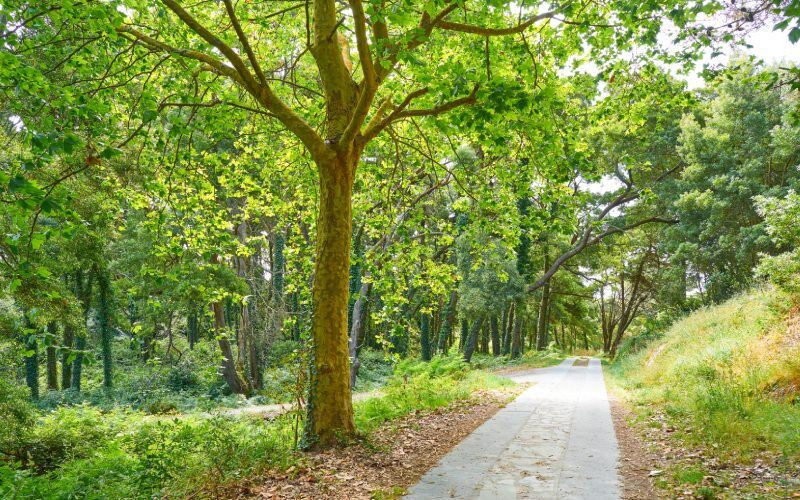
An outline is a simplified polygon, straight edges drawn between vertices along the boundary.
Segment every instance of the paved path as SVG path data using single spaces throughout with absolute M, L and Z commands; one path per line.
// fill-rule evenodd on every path
M 576 358 L 569 358 L 557 366 L 508 375 L 515 380 L 536 382 L 533 386 L 477 429 L 450 452 L 412 488 L 406 498 L 415 499 L 596 499 L 619 499 L 618 452 L 600 361 L 596 359 L 589 360 L 588 366 L 572 366 Z

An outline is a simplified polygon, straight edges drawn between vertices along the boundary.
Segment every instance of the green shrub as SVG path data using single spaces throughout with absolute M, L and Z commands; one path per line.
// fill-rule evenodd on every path
M 166 386 L 173 391 L 195 390 L 200 384 L 200 378 L 193 368 L 194 368 L 189 362 L 182 361 L 175 365 L 169 368 L 166 377 Z
M 24 441 L 30 433 L 35 422 L 36 414 L 34 409 L 28 400 L 29 394 L 26 388 L 19 386 L 8 380 L 0 378 L 0 424 L 0 455 L 13 456 L 20 452 L 20 440 Z
M 373 390 L 384 385 L 391 376 L 393 372 L 393 361 L 383 352 L 378 350 L 364 349 L 359 354 L 359 359 L 360 365 L 357 377 L 355 388 L 357 392 Z
M 74 460 L 88 456 L 118 432 L 122 425 L 125 417 L 121 414 L 105 414 L 99 409 L 84 405 L 75 407 L 61 407 L 39 418 L 36 424 L 30 431 L 18 436 L 11 454 L 19 459 L 24 467 L 33 469 L 40 473 L 54 469 L 66 461 Z

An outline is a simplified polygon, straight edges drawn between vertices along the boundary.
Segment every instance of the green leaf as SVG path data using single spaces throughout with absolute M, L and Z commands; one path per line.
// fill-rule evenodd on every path
M 788 36 L 789 36 L 789 39 L 793 44 L 800 40 L 800 27 L 793 27 Z
M 142 116 L 142 122 L 144 123 L 148 123 L 154 120 L 157 116 L 157 111 L 154 109 L 147 109 L 143 111 Z
M 37 233 L 32 236 L 31 241 L 31 246 L 34 250 L 38 250 L 44 242 L 46 239 L 45 235 L 41 233 Z

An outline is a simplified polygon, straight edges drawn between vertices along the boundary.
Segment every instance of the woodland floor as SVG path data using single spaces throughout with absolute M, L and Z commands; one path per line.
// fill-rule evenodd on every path
M 783 463 L 781 456 L 775 453 L 763 453 L 751 464 L 740 463 L 720 457 L 717 451 L 690 446 L 678 438 L 678 434 L 694 432 L 691 428 L 677 429 L 667 424 L 665 416 L 657 411 L 645 418 L 637 415 L 628 402 L 616 395 L 611 398 L 612 412 L 620 453 L 620 473 L 622 480 L 622 499 L 663 498 L 770 498 L 789 499 L 800 498 L 800 464 Z
M 482 391 L 470 400 L 457 402 L 430 412 L 420 412 L 386 424 L 372 434 L 369 439 L 340 450 L 305 454 L 302 466 L 294 467 L 283 473 L 270 472 L 218 494 L 227 498 L 310 499 L 349 499 L 398 498 L 443 456 L 474 430 L 525 389 L 529 385 L 519 385 L 505 390 Z
M 573 377 L 589 367 L 578 360 L 568 359 L 559 367 L 543 370 L 530 370 L 506 374 L 522 383 L 509 389 L 479 392 L 470 400 L 457 402 L 430 412 L 418 412 L 385 424 L 365 439 L 343 449 L 304 454 L 299 464 L 284 472 L 265 471 L 262 475 L 212 493 L 214 497 L 236 498 L 303 499 L 381 499 L 400 498 L 410 488 L 456 454 L 455 448 L 489 420 L 496 421 L 499 413 L 512 399 L 517 407 L 526 397 L 516 399 L 522 393 L 531 394 L 531 383 L 544 385 L 532 394 L 546 390 L 544 400 L 537 398 L 530 421 L 537 420 L 535 413 L 549 399 L 563 399 L 566 379 L 561 375 L 558 392 L 546 389 L 548 379 L 536 380 L 544 373 L 561 370 Z M 766 454 L 749 465 L 729 463 L 700 448 L 688 448 L 675 438 L 677 432 L 691 432 L 691 429 L 672 429 L 658 412 L 647 418 L 641 417 L 621 395 L 612 393 L 609 400 L 618 457 L 614 456 L 619 485 L 612 495 L 626 499 L 681 498 L 800 498 L 800 464 L 780 464 L 780 457 Z M 544 448 L 560 440 L 552 432 L 527 425 L 513 440 L 517 443 L 507 447 L 503 453 L 514 447 L 526 450 L 543 447 L 518 443 L 521 434 L 546 434 Z M 601 386 L 581 387 L 579 383 L 575 388 L 580 395 L 572 399 L 576 408 L 588 404 L 597 410 L 597 402 L 588 393 L 604 392 Z M 523 483 L 529 475 L 541 481 L 550 473 L 537 465 L 541 461 L 529 460 L 530 464 L 529 473 L 521 476 Z M 573 472 L 580 478 L 579 466 L 557 471 L 557 487 L 562 489 Z M 571 412 L 565 434 L 568 438 L 582 425 Z M 266 418 L 283 409 L 273 405 L 259 412 Z M 497 496 L 485 485 L 476 489 L 488 498 Z M 564 462 L 576 462 L 566 456 L 571 445 L 567 444 L 565 453 L 560 455 Z M 493 455 L 486 460 L 502 462 L 502 455 Z M 487 483 L 491 474 L 482 475 L 480 480 Z M 583 450 L 590 457 L 598 450 Z M 607 413 L 608 405 L 599 404 L 600 408 Z M 412 498 L 419 487 L 410 490 Z M 589 467 L 589 476 L 597 472 Z M 591 428 L 597 429 L 595 417 Z

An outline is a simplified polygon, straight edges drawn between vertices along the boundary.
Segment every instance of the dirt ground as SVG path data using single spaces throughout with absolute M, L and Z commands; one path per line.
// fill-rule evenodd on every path
M 665 496 L 658 493 L 653 484 L 651 472 L 658 474 L 657 459 L 644 445 L 641 437 L 629 423 L 633 416 L 630 409 L 614 395 L 610 393 L 609 397 L 611 409 L 620 455 L 620 466 L 619 470 L 622 483 L 621 487 L 622 499 L 629 500 L 654 499 Z
M 407 487 L 417 482 L 421 476 L 465 437 L 493 415 L 526 387 L 519 385 L 504 391 L 483 391 L 471 400 L 457 402 L 431 412 L 417 412 L 383 426 L 367 440 L 339 450 L 305 454 L 303 467 L 293 467 L 283 473 L 269 472 L 227 492 L 224 496 L 231 498 L 306 499 L 346 499 L 399 498 Z

